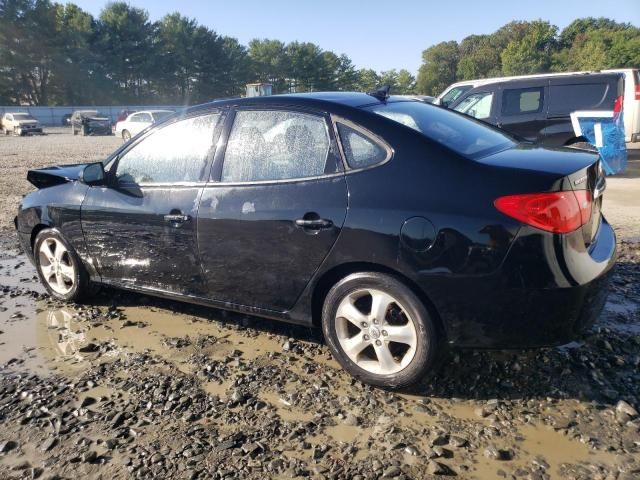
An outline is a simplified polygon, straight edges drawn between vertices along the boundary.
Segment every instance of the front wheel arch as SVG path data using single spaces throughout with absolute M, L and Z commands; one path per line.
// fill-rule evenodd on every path
M 314 326 L 321 327 L 322 323 L 322 310 L 326 296 L 333 286 L 346 277 L 354 273 L 365 272 L 372 272 L 383 273 L 394 277 L 408 287 L 421 300 L 432 319 L 438 331 L 441 340 L 446 341 L 446 329 L 444 323 L 435 306 L 427 294 L 414 282 L 409 278 L 401 273 L 383 265 L 367 262 L 352 262 L 337 266 L 324 273 L 316 283 L 313 290 L 312 301 L 312 322 Z

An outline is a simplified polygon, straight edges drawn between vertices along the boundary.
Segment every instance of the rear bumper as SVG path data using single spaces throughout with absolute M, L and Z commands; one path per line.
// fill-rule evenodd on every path
M 561 237 L 533 230 L 517 239 L 499 271 L 489 276 L 448 279 L 441 279 L 437 288 L 431 281 L 428 289 L 439 288 L 439 292 L 431 296 L 438 311 L 443 321 L 448 343 L 461 347 L 509 349 L 559 345 L 575 339 L 597 320 L 606 302 L 609 284 L 616 258 L 616 246 L 615 233 L 603 218 L 596 240 L 587 252 L 575 247 L 580 243 L 570 235 Z

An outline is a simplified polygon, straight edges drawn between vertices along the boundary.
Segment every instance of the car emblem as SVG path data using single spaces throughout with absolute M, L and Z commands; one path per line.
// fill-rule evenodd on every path
M 582 183 L 587 180 L 587 176 L 584 176 L 579 178 L 574 181 L 574 185 L 578 185 L 578 184 Z

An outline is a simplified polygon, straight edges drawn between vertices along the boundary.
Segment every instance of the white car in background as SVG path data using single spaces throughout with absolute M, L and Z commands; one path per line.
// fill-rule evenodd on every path
M 607 72 L 620 73 L 624 74 L 624 93 L 623 108 L 625 135 L 625 142 L 640 142 L 640 70 L 636 69 L 609 69 L 602 72 Z
M 157 122 L 175 113 L 174 111 L 168 110 L 149 110 L 145 111 L 139 111 L 131 114 L 124 120 L 117 123 L 115 127 L 115 135 L 120 136 L 126 142 L 152 124 Z
M 21 136 L 35 133 L 42 134 L 42 128 L 36 118 L 27 113 L 20 112 L 12 113 L 9 112 L 4 114 L 4 115 L 0 121 L 0 127 L 2 128 L 2 132 L 6 135 L 12 134 Z

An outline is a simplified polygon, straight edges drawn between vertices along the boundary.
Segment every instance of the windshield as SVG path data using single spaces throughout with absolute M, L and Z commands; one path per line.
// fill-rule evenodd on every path
M 102 115 L 97 111 L 81 111 L 80 114 L 83 117 L 101 117 Z
M 34 117 L 29 114 L 23 113 L 16 113 L 18 114 L 13 114 L 14 120 L 36 120 Z
M 472 85 L 461 86 L 455 87 L 450 90 L 440 99 L 442 103 L 450 104 L 459 97 L 463 93 L 472 88 Z
M 365 108 L 420 132 L 430 139 L 442 144 L 460 154 L 476 158 L 515 145 L 514 140 L 506 134 L 498 130 L 449 110 L 420 102 L 396 102 L 371 106 Z

